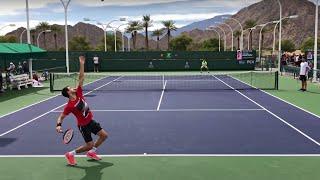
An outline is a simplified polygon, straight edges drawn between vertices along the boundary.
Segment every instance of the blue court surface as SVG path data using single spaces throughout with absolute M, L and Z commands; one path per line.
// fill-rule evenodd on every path
M 293 155 L 320 154 L 320 119 L 316 116 L 276 98 L 261 90 L 247 89 L 237 90 L 236 86 L 244 83 L 232 78 L 224 78 L 217 76 L 213 76 L 215 85 L 222 88 L 218 90 L 206 89 L 197 90 L 192 88 L 184 90 L 175 90 L 174 87 L 179 84 L 184 87 L 183 78 L 179 81 L 167 79 L 164 90 L 106 90 L 100 91 L 100 89 L 121 83 L 129 86 L 140 85 L 127 77 L 107 77 L 86 86 L 91 91 L 86 91 L 86 99 L 94 113 L 94 117 L 109 134 L 109 139 L 99 150 L 99 154 L 110 155 L 138 155 L 143 153 L 166 155 L 175 154 L 194 155 Z M 62 111 L 67 100 L 61 96 L 57 96 L 0 118 L 0 155 L 60 155 L 84 143 L 80 133 L 76 131 L 74 139 L 69 145 L 63 145 L 61 135 L 55 132 L 56 120 L 58 116 Z M 77 129 L 75 117 L 71 115 L 65 119 L 63 127 Z M 147 78 L 142 81 L 150 81 L 149 85 L 156 80 Z M 186 87 L 192 87 L 192 82 L 188 82 Z M 114 80 L 129 80 L 118 83 Z

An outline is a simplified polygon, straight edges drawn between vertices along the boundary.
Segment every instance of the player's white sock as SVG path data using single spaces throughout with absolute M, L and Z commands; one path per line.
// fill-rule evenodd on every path
M 68 152 L 73 155 L 76 155 L 76 150 L 74 150 L 72 151 Z
M 97 148 L 95 147 L 94 147 L 89 151 L 96 152 Z

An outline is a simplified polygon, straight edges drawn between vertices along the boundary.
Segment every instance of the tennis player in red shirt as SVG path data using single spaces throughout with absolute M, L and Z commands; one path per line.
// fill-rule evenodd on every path
M 65 117 L 71 113 L 76 117 L 78 127 L 85 141 L 85 145 L 79 147 L 72 151 L 66 153 L 65 157 L 67 160 L 68 164 L 73 166 L 76 165 L 75 155 L 81 153 L 86 152 L 87 157 L 96 160 L 101 160 L 101 158 L 97 156 L 96 149 L 107 139 L 108 135 L 107 132 L 101 128 L 100 124 L 93 120 L 93 115 L 89 108 L 88 104 L 86 102 L 84 97 L 82 88 L 84 80 L 84 71 L 85 57 L 80 55 L 79 60 L 80 64 L 79 83 L 77 88 L 72 88 L 68 86 L 62 90 L 62 95 L 69 99 L 69 100 L 65 107 L 63 112 L 60 115 L 57 120 L 56 131 L 61 134 L 62 130 L 62 124 Z M 92 133 L 98 136 L 98 140 L 94 143 L 91 135 Z

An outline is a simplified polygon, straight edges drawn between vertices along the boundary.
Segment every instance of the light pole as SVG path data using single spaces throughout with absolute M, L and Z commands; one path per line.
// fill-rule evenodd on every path
M 22 44 L 22 37 L 25 31 L 27 31 L 27 29 L 24 29 L 20 35 L 20 44 Z
M 29 4 L 28 0 L 26 0 L 26 11 L 27 25 L 27 30 L 26 28 L 27 32 L 27 43 L 30 44 L 31 44 L 31 41 L 30 28 L 29 13 Z M 32 73 L 32 66 L 30 70 L 31 70 Z
M 280 24 L 279 33 L 279 47 L 278 62 L 278 71 L 280 74 L 281 68 L 281 60 L 282 46 L 281 48 L 282 44 L 281 45 L 282 41 L 281 43 L 282 39 L 282 5 L 280 1 L 281 0 L 277 0 L 279 5 L 280 11 L 279 26 Z
M 244 38 L 244 30 L 242 24 L 237 19 L 229 17 L 230 18 L 224 17 L 221 18 L 224 19 L 228 19 L 233 20 L 239 24 L 241 29 L 241 33 L 240 44 L 240 48 L 241 52 L 243 50 L 244 42 L 243 44 Z
M 223 32 L 224 36 L 224 51 L 226 51 L 226 32 L 223 30 L 224 29 L 218 26 L 214 26 L 219 29 Z
M 215 28 L 210 26 L 209 28 L 206 28 L 206 30 L 211 31 L 213 31 L 217 33 L 218 34 L 219 42 L 219 52 L 221 52 L 221 35 L 220 34 L 217 30 L 213 29 Z
M 274 35 L 273 40 L 273 47 L 272 54 L 273 56 L 275 51 L 276 37 L 276 30 L 278 26 L 278 24 L 281 22 L 279 21 L 274 21 L 272 22 L 276 24 L 274 28 L 273 37 Z M 282 20 L 287 19 L 291 19 L 298 18 L 298 15 L 294 15 L 290 16 L 282 18 Z
M 124 32 L 122 32 L 120 30 L 120 26 L 121 27 L 129 24 L 127 22 L 126 24 L 122 24 L 116 28 L 116 31 L 115 34 L 118 30 L 119 31 L 121 32 L 122 38 L 122 51 L 124 51 Z M 117 41 L 116 43 L 116 37 L 115 40 L 115 48 L 117 44 L 116 45 Z
M 43 30 L 45 31 L 41 31 L 38 35 L 37 40 L 37 45 L 39 48 L 39 39 L 41 34 L 46 33 L 50 33 L 52 31 L 50 30 Z
M 66 57 L 66 61 L 67 73 L 71 72 L 70 71 L 69 62 L 69 48 L 68 44 L 69 46 L 68 37 L 68 24 L 67 20 L 68 12 L 68 7 L 71 1 L 72 0 L 68 0 L 65 2 L 64 0 L 60 0 L 64 8 L 65 20 L 65 43 Z
M 232 40 L 231 46 L 231 50 L 234 51 L 234 32 L 231 26 L 225 23 L 221 23 L 219 24 L 225 25 L 230 29 L 232 34 L 232 37 L 231 40 L 232 38 L 231 42 Z
M 256 26 L 251 28 L 245 30 L 245 31 L 249 31 L 248 34 L 248 50 L 250 50 L 250 35 L 252 31 L 256 29 Z
M 315 34 L 314 51 L 314 66 L 313 71 L 314 69 L 313 74 L 313 81 L 315 82 L 317 78 L 317 69 L 318 59 L 317 61 L 318 57 L 317 58 L 318 54 L 318 44 L 317 46 L 318 40 L 318 16 L 319 10 L 318 12 L 319 8 L 319 0 L 317 0 L 316 3 L 315 21 Z
M 261 27 L 259 35 L 259 62 L 260 60 L 262 71 L 263 69 L 263 64 L 261 60 L 262 48 L 262 34 L 263 30 L 268 24 L 275 23 L 275 21 L 270 21 L 272 22 L 268 22 L 264 24 L 259 25 L 257 26 Z

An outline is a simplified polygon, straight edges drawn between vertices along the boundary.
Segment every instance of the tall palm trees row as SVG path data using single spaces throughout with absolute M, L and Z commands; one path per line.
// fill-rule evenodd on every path
M 136 48 L 137 32 L 143 29 L 145 30 L 145 49 L 148 50 L 149 50 L 149 27 L 151 27 L 153 26 L 153 22 L 150 15 L 144 15 L 142 19 L 142 21 L 130 21 L 128 27 L 126 28 L 126 32 L 131 34 L 133 41 L 133 46 L 134 50 Z M 177 30 L 177 27 L 175 26 L 175 22 L 171 20 L 167 20 L 169 21 L 162 21 L 163 28 L 154 30 L 152 34 L 152 36 L 157 38 L 157 48 L 159 51 L 159 45 L 160 37 L 165 34 L 167 36 L 168 50 L 170 49 L 170 44 L 171 32 Z

